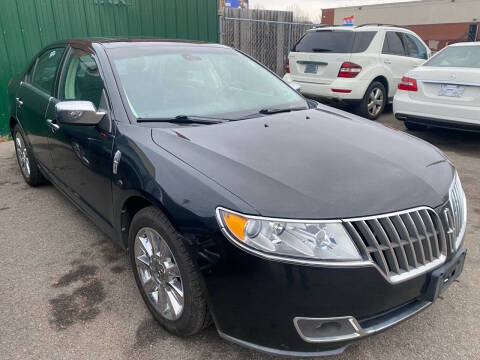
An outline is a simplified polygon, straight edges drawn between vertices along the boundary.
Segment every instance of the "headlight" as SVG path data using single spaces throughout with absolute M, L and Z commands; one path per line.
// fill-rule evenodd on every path
M 456 238 L 455 245 L 455 250 L 459 247 L 463 239 L 466 227 L 467 219 L 467 203 L 465 193 L 463 189 L 457 172 L 455 172 L 455 176 L 449 191 L 449 198 L 450 204 L 453 214 L 453 225 L 455 229 L 455 234 Z
M 326 261 L 338 262 L 345 261 L 362 261 L 362 258 L 353 242 L 340 221 L 324 222 L 271 219 L 245 215 L 233 212 L 222 208 L 217 208 L 217 219 L 222 229 L 229 239 L 237 245 L 260 255 L 264 254 L 277 257 L 293 260 Z

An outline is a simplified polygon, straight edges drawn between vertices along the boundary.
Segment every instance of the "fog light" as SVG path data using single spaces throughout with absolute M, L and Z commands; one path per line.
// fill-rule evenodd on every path
M 325 318 L 308 318 L 298 317 L 294 318 L 294 324 L 297 331 L 304 341 L 315 343 L 341 341 L 353 339 L 360 337 L 365 334 L 363 330 L 354 317 L 346 316 L 347 317 Z

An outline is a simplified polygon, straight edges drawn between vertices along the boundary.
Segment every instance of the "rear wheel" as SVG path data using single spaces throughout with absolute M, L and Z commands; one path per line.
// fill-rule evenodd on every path
M 198 332 L 208 325 L 210 320 L 205 298 L 200 283 L 200 275 L 180 236 L 160 210 L 154 207 L 148 207 L 139 211 L 132 221 L 129 236 L 129 249 L 132 266 L 137 284 L 143 298 L 148 308 L 156 320 L 169 331 L 176 335 L 183 336 L 189 336 Z
M 407 129 L 411 131 L 422 131 L 427 130 L 428 127 L 424 125 L 410 122 L 408 121 L 406 121 L 404 122 Z
M 357 112 L 362 116 L 371 120 L 376 120 L 382 113 L 385 107 L 387 100 L 387 96 L 385 86 L 381 82 L 375 81 L 370 84 L 363 98 L 357 107 Z
M 13 135 L 16 153 L 17 160 L 23 177 L 24 177 L 25 182 L 31 186 L 37 186 L 46 182 L 46 181 L 39 168 L 31 150 L 27 143 L 19 125 L 16 125 L 13 131 Z

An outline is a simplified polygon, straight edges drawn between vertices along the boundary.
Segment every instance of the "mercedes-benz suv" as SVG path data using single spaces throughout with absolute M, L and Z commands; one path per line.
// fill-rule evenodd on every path
M 430 50 L 420 38 L 413 31 L 399 27 L 375 25 L 365 25 L 354 27 L 350 26 L 314 28 L 308 31 L 293 48 L 289 55 L 284 79 L 289 82 L 293 81 L 299 84 L 304 95 L 315 98 L 340 101 L 355 105 L 358 113 L 364 117 L 371 119 L 375 119 L 382 113 L 387 102 L 391 102 L 399 84 L 404 74 L 423 63 L 430 55 Z

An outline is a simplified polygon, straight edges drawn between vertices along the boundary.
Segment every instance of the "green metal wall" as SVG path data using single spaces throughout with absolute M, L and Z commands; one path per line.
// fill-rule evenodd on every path
M 102 36 L 139 36 L 201 40 L 211 42 L 218 42 L 218 33 L 217 0 L 0 0 L 0 136 L 8 134 L 7 84 L 12 75 L 22 70 L 28 61 L 45 45 L 55 40 L 72 38 Z

